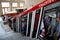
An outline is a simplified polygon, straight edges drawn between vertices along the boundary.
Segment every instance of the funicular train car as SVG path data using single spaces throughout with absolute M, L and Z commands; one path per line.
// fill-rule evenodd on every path
M 19 25 L 17 27 L 17 31 L 25 35 L 25 36 L 29 36 L 31 38 L 36 38 L 40 36 L 41 32 L 40 28 L 41 30 L 41 25 L 43 25 L 44 19 L 44 15 L 45 9 L 44 11 L 45 7 L 46 6 L 57 1 L 58 0 L 50 0 L 49 4 L 48 1 L 48 0 L 45 1 L 33 7 L 32 8 L 25 11 L 14 17 L 19 21 L 16 22 L 19 22 L 15 25 Z M 43 32 L 45 32 L 44 29 L 43 27 Z M 43 34 L 43 36 L 44 36 L 44 35 Z

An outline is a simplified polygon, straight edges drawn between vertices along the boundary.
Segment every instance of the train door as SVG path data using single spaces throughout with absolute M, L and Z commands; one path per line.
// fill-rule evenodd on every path
M 16 18 L 12 20 L 12 27 L 15 32 L 19 32 L 19 18 Z
M 19 18 L 16 18 L 16 32 L 19 32 Z
M 39 9 L 34 12 L 36 13 L 35 16 L 34 26 L 32 36 L 34 39 L 36 36 L 37 29 L 39 20 L 40 14 L 41 9 Z
M 53 37 L 56 37 L 54 36 L 56 31 L 54 30 L 56 30 L 56 26 L 57 22 L 56 20 L 58 16 L 59 12 L 58 14 L 58 9 L 60 8 L 56 7 L 56 8 L 48 10 L 47 10 L 43 13 L 45 14 L 44 17 L 44 21 L 43 19 L 44 23 L 45 33 L 46 37 L 48 36 L 50 36 L 46 39 L 50 40 L 49 39 L 49 37 L 52 37 L 53 40 Z M 51 40 L 51 38 L 50 39 Z
M 32 17 L 32 13 L 31 11 L 28 15 L 28 19 L 26 20 L 28 20 L 27 29 L 27 36 L 30 36 L 31 25 Z
M 42 9 L 43 8 L 39 9 L 38 9 L 34 11 L 33 10 L 32 16 L 31 27 L 30 33 L 30 37 L 35 38 L 37 34 L 38 26 L 39 25 L 39 21 L 41 17 L 42 11 L 41 13 Z
M 24 35 L 26 35 L 27 25 L 27 15 L 23 15 L 22 17 L 21 15 L 21 33 Z
M 39 31 L 41 26 L 43 23 L 43 18 L 42 20 L 44 13 L 43 15 L 44 7 L 41 7 L 40 12 L 40 14 L 38 24 L 36 31 L 37 29 L 36 34 L 36 36 L 35 34 L 36 38 L 37 38 L 40 33 L 40 31 Z
M 13 29 L 16 33 L 17 30 L 16 29 L 16 19 L 13 19 L 12 21 L 13 25 L 12 23 Z
M 35 16 L 36 12 L 35 14 L 36 11 L 36 10 L 32 12 L 32 16 L 31 23 L 30 34 L 30 38 L 32 38 L 32 34 L 34 26 Z
M 56 22 L 56 11 L 51 12 L 45 13 L 44 24 L 46 32 L 47 35 L 48 32 L 48 28 L 54 25 L 55 27 L 56 25 L 55 26 Z M 49 20 L 49 21 L 48 22 L 48 20 Z
M 18 25 L 19 29 L 18 29 L 20 33 L 21 31 L 21 17 L 19 17 L 19 27 Z

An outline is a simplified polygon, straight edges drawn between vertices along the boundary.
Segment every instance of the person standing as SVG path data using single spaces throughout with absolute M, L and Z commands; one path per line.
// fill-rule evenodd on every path
M 47 35 L 48 29 L 50 25 L 51 21 L 50 18 L 51 20 L 50 16 L 46 16 L 48 17 L 45 17 L 44 23 L 45 29 L 45 35 Z
M 56 26 L 56 14 L 54 14 L 51 16 L 52 18 L 50 26 L 51 24 L 50 29 L 51 27 L 51 32 L 49 36 L 54 36 L 53 33 L 54 35 L 54 30 Z
M 0 33 L 1 35 L 6 33 L 5 32 L 5 31 L 3 27 L 4 23 L 3 25 L 3 16 L 1 16 L 0 19 Z
M 56 26 L 56 30 L 58 38 L 58 40 L 59 40 L 60 36 L 60 18 L 59 16 L 56 20 L 57 24 Z

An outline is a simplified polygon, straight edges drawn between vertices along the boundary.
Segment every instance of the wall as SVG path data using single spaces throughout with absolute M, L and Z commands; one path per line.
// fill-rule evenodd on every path
M 12 4 L 11 4 L 12 2 L 18 2 L 18 5 L 21 5 L 19 4 L 20 2 L 24 2 L 25 3 L 25 6 L 24 6 L 25 8 L 29 8 L 43 1 L 43 0 L 0 0 L 0 16 L 2 14 L 2 7 L 1 7 L 1 2 L 6 2 L 7 1 L 7 2 L 10 2 L 11 6 L 10 7 L 11 10 L 12 10 Z M 18 7 L 19 7 L 19 6 Z
M 25 7 L 29 8 L 43 1 L 44 0 L 25 0 Z
M 0 1 L 0 17 L 2 14 L 2 9 L 1 4 L 1 0 Z
M 11 12 L 12 10 L 12 2 L 17 2 L 18 4 L 19 5 L 20 5 L 20 2 L 24 2 L 24 0 L 0 0 L 0 15 L 4 14 L 2 12 L 1 2 L 10 2 L 11 5 L 10 6 Z M 18 6 L 18 7 L 19 7 L 20 6 Z

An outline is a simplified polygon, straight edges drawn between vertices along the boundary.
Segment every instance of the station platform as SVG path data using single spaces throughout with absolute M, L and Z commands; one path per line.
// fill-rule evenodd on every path
M 38 40 L 35 38 L 30 38 L 22 35 L 21 33 L 13 32 L 13 30 L 10 30 L 10 29 L 7 24 L 6 26 L 5 24 L 4 29 L 1 25 L 0 28 L 0 32 L 1 30 L 0 35 L 0 40 Z M 6 27 L 6 28 L 5 29 L 5 27 Z M 8 30 L 8 31 L 7 32 L 7 30 Z M 2 32 L 2 33 L 1 34 L 1 32 Z
M 30 37 L 23 36 L 19 33 L 14 33 L 10 32 L 12 33 L 8 33 L 4 35 L 0 36 L 0 40 L 38 40 L 34 38 L 28 38 Z

